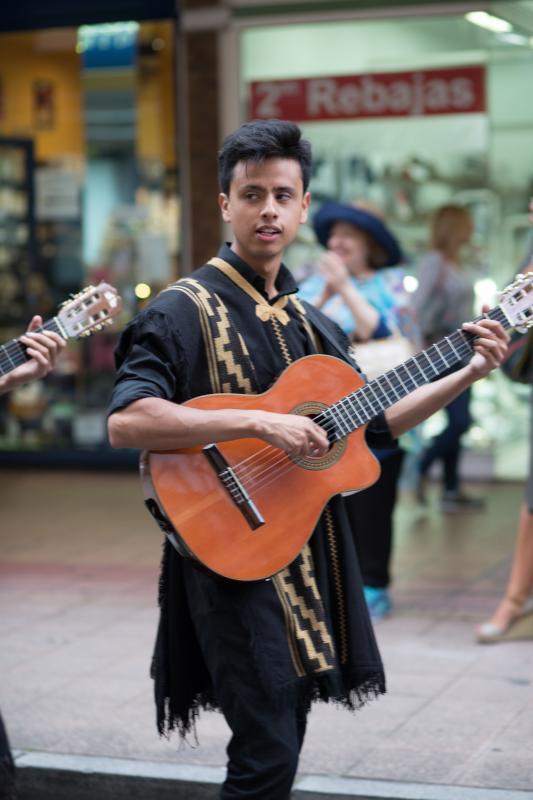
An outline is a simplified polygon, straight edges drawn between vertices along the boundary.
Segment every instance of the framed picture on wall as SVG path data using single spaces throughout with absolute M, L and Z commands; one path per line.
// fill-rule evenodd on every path
M 39 79 L 33 82 L 33 107 L 34 125 L 37 130 L 44 130 L 52 128 L 55 122 L 55 86 L 52 80 L 46 79 Z

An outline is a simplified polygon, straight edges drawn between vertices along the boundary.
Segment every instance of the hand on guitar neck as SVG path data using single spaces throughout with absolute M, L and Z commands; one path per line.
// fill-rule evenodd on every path
M 499 323 L 495 319 L 486 318 L 477 323 L 473 322 L 464 323 L 463 330 L 476 337 L 473 343 L 474 355 L 468 365 L 473 375 L 474 381 L 486 376 L 494 369 L 500 366 L 506 354 L 509 340 L 508 334 L 504 331 Z M 490 311 L 490 305 L 484 305 L 482 310 L 485 315 Z
M 41 316 L 34 316 L 25 335 L 4 344 L 0 345 L 0 394 L 11 390 L 24 383 L 44 377 L 54 368 L 58 355 L 69 337 L 82 337 L 103 329 L 119 314 L 122 308 L 122 301 L 115 288 L 104 282 L 94 286 L 89 286 L 63 303 L 55 317 L 43 323 Z
M 34 316 L 30 323 L 28 330 L 18 341 L 24 346 L 29 360 L 4 375 L 0 377 L 0 394 L 7 392 L 25 383 L 45 377 L 54 367 L 59 353 L 66 343 L 60 335 L 54 331 L 43 330 L 37 331 L 42 325 L 42 317 Z

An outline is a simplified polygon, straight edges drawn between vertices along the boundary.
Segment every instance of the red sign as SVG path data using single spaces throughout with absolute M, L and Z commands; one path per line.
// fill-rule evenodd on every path
M 418 71 L 269 81 L 251 82 L 250 118 L 276 118 L 300 121 L 359 119 L 378 117 L 397 117 L 471 113 L 484 112 L 486 108 L 485 95 L 485 68 L 480 66 Z

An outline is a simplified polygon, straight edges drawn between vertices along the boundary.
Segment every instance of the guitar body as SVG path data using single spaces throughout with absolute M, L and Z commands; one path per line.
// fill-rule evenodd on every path
M 310 537 L 326 503 L 334 495 L 366 488 L 377 480 L 380 471 L 379 464 L 366 445 L 364 437 L 365 428 L 361 427 L 333 444 L 325 457 L 292 458 L 259 439 L 242 439 L 219 443 L 215 447 L 219 468 L 208 455 L 209 448 L 197 447 L 180 450 L 142 453 L 141 468 L 147 507 L 165 532 L 181 552 L 196 559 L 213 572 L 235 580 L 257 580 L 272 576 L 293 561 Z M 214 394 L 195 398 L 184 405 L 206 410 L 237 409 L 255 409 L 281 413 L 318 414 L 321 410 L 362 386 L 362 378 L 346 363 L 330 356 L 314 355 L 300 359 L 286 369 L 272 387 L 262 395 Z M 224 469 L 225 464 L 239 480 L 232 494 L 216 470 Z M 234 497 L 250 499 L 252 519 Z

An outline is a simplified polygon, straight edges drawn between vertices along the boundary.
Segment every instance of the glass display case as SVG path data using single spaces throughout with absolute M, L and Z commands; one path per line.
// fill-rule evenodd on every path
M 175 119 L 175 23 L 170 19 L 0 34 L 0 84 L 3 90 L 0 111 L 0 345 L 22 334 L 35 313 L 49 320 L 64 301 L 84 288 L 104 281 L 118 290 L 124 310 L 113 325 L 85 339 L 70 339 L 54 370 L 45 379 L 21 387 L 0 399 L 0 465 L 29 464 L 96 466 L 135 464 L 137 453 L 111 450 L 106 437 L 106 410 L 115 375 L 114 350 L 120 330 L 154 294 L 177 277 L 179 211 Z
M 1 335 L 5 339 L 12 329 L 24 324 L 27 311 L 28 280 L 34 268 L 35 254 L 34 172 L 34 149 L 32 140 L 0 137 L 0 315 Z

